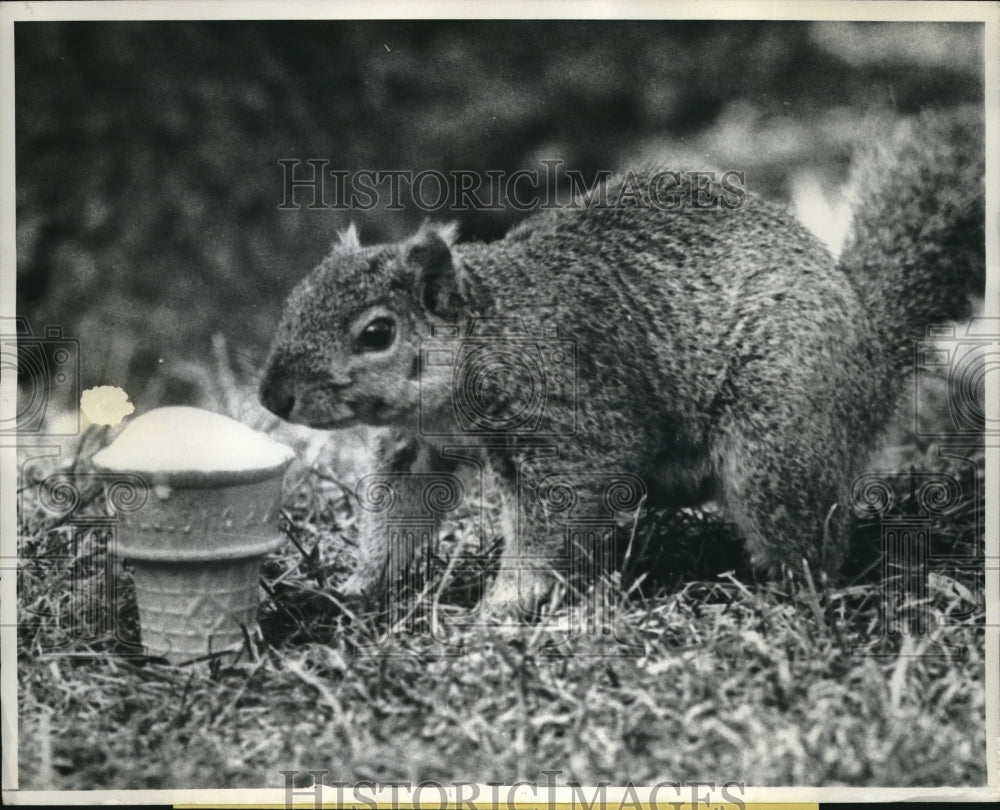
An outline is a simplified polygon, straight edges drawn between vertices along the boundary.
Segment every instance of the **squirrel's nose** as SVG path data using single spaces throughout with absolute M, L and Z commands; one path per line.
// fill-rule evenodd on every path
M 259 391 L 259 398 L 262 405 L 280 418 L 287 420 L 293 410 L 296 400 L 292 386 L 287 379 L 281 375 L 269 374 L 262 381 Z

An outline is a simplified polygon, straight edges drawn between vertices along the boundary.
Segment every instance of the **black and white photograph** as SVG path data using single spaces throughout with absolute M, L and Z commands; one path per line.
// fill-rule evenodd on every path
M 1000 280 L 998 272 L 998 8 L 994 3 L 544 4 L 302 4 L 86 3 L 3 5 L 0 239 L 0 441 L 3 794 L 4 803 L 267 802 L 272 806 L 656 808 L 911 797 L 996 801 L 1000 595 Z

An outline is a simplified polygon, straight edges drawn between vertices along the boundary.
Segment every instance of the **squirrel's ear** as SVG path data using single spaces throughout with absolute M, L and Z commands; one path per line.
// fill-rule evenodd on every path
M 416 270 L 416 288 L 424 305 L 430 312 L 443 317 L 450 317 L 456 313 L 460 304 L 461 290 L 459 275 L 454 264 L 450 245 L 438 231 L 425 227 L 413 237 L 408 244 L 406 251 L 407 262 Z
M 355 223 L 352 221 L 346 231 L 338 231 L 339 243 L 337 243 L 340 247 L 350 249 L 361 249 L 361 244 L 359 234 Z
M 441 224 L 434 227 L 435 231 L 446 243 L 450 247 L 456 243 L 459 235 L 459 223 L 453 220 L 452 222 Z

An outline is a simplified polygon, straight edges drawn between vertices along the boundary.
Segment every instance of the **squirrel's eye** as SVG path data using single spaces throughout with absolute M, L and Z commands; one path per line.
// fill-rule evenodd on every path
M 359 334 L 356 341 L 356 348 L 360 351 L 381 351 L 391 347 L 395 337 L 395 324 L 390 318 L 380 317 L 368 323 Z

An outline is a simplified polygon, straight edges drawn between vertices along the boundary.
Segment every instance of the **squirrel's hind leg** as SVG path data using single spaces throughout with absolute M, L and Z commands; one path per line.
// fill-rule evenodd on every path
M 785 568 L 801 573 L 805 563 L 815 577 L 821 572 L 835 575 L 843 561 L 850 521 L 850 511 L 846 502 L 848 459 L 837 458 L 843 451 L 816 442 L 816 433 L 810 433 L 808 438 L 789 429 L 782 438 L 775 435 L 773 426 L 769 426 L 764 436 L 756 437 L 751 429 L 728 431 L 718 451 L 720 495 L 727 513 L 744 538 L 753 564 L 772 576 Z

